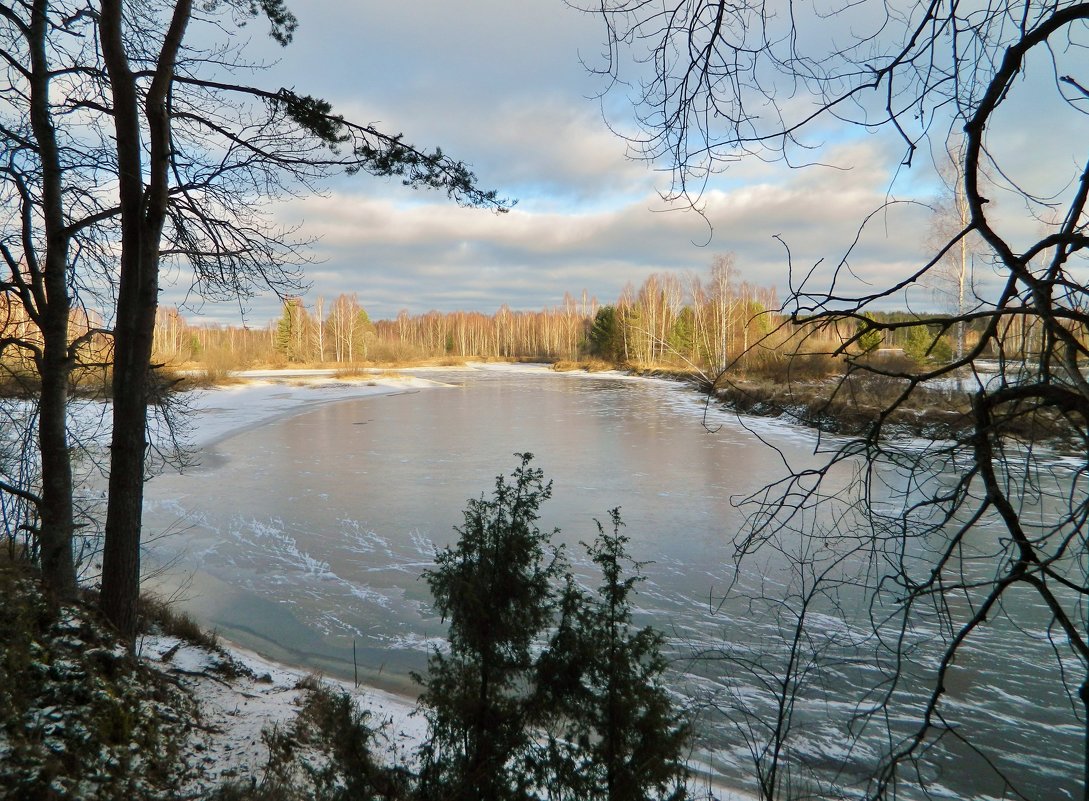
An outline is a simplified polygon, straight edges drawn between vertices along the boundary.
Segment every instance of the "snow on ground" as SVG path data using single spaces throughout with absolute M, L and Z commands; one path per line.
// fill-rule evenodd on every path
M 201 705 L 200 730 L 191 743 L 189 763 L 193 770 L 191 785 L 181 789 L 183 797 L 200 797 L 223 782 L 260 780 L 262 771 L 268 760 L 268 750 L 261 737 L 265 728 L 289 723 L 298 711 L 302 692 L 298 685 L 309 672 L 274 663 L 256 654 L 229 644 L 224 644 L 229 658 L 247 670 L 233 676 L 223 670 L 225 656 L 171 636 L 149 634 L 138 641 L 138 652 L 149 665 L 171 676 L 189 690 Z M 412 750 L 424 740 L 425 723 L 421 717 L 412 715 L 415 706 L 412 701 L 377 690 L 352 688 L 351 684 L 325 679 L 326 683 L 353 692 L 360 707 L 371 712 L 371 724 L 396 734 L 391 743 L 390 755 Z
M 334 377 L 330 371 L 259 371 L 238 374 L 245 382 L 188 392 L 184 399 L 187 405 L 187 439 L 192 447 L 206 447 L 221 439 L 324 404 L 378 395 L 387 395 L 443 386 L 440 382 L 409 374 L 364 375 L 347 379 Z
M 264 729 L 289 723 L 298 711 L 304 691 L 298 685 L 311 673 L 273 662 L 230 643 L 222 643 L 229 658 L 247 670 L 227 678 L 222 669 L 225 656 L 167 635 L 147 635 L 138 641 L 138 653 L 152 666 L 174 677 L 200 702 L 199 735 L 193 738 L 188 760 L 194 778 L 181 791 L 182 797 L 199 798 L 227 781 L 259 782 L 269 755 L 261 734 Z M 387 743 L 387 753 L 377 755 L 391 761 L 409 759 L 426 738 L 426 720 L 415 712 L 414 701 L 373 688 L 353 687 L 351 683 L 323 678 L 324 682 L 353 694 L 361 709 L 371 712 L 370 724 L 380 731 L 379 743 Z M 756 801 L 753 797 L 695 776 L 690 787 L 691 798 L 715 801 Z

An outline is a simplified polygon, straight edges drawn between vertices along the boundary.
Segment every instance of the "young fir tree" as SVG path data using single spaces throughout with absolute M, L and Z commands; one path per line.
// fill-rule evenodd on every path
M 691 731 L 674 707 L 662 680 L 667 663 L 662 655 L 663 635 L 649 627 L 637 629 L 632 624 L 630 593 L 641 579 L 640 564 L 630 560 L 626 550 L 627 537 L 620 533 L 622 523 L 618 508 L 610 511 L 611 534 L 598 523 L 598 538 L 586 549 L 603 574 L 597 593 L 589 596 L 569 577 L 560 596 L 560 620 L 538 667 L 539 702 L 553 717 L 547 757 L 538 763 L 538 781 L 547 787 L 550 801 L 574 800 L 639 801 L 686 798 L 687 768 L 683 758 Z M 625 562 L 633 566 L 630 575 L 625 576 Z
M 621 322 L 618 318 L 617 311 L 614 306 L 608 305 L 600 308 L 597 312 L 588 336 L 590 351 L 592 355 L 610 362 L 621 362 L 623 355 L 623 343 L 620 328 Z
M 544 639 L 553 619 L 554 585 L 561 561 L 558 551 L 549 545 L 549 535 L 537 527 L 539 505 L 551 495 L 551 483 L 543 483 L 543 471 L 530 467 L 531 454 L 526 453 L 509 480 L 499 475 L 493 497 L 470 500 L 457 544 L 438 553 L 435 568 L 423 574 L 434 597 L 434 607 L 449 624 L 449 652 L 431 655 L 426 679 L 417 677 L 425 687 L 421 700 L 431 733 L 421 752 L 420 796 L 425 799 L 492 801 L 524 800 L 533 797 L 532 778 L 525 764 L 534 745 L 534 643 Z

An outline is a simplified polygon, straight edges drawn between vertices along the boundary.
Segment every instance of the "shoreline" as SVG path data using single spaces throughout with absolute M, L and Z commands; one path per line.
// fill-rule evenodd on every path
M 291 660 L 290 655 L 268 653 L 287 650 L 271 640 L 267 649 L 256 643 L 240 643 L 228 632 L 219 637 L 222 648 L 234 659 L 270 681 L 243 680 L 239 688 L 226 687 L 212 676 L 198 676 L 188 670 L 183 671 L 201 705 L 210 705 L 210 714 L 224 734 L 219 745 L 205 745 L 206 753 L 215 760 L 215 776 L 251 777 L 259 775 L 268 755 L 259 733 L 263 726 L 292 718 L 302 691 L 295 686 L 306 676 L 317 676 L 323 681 L 352 694 L 377 724 L 385 724 L 401 753 L 412 752 L 426 737 L 426 721 L 414 714 L 418 695 L 392 689 L 361 675 L 358 685 L 349 677 L 351 668 L 326 670 Z M 555 375 L 550 366 L 515 363 L 471 363 L 453 367 L 417 367 L 346 377 L 324 370 L 253 371 L 236 376 L 244 381 L 190 390 L 188 446 L 196 455 L 237 435 L 334 403 L 451 387 L 427 377 L 428 373 L 483 371 Z M 709 788 L 720 801 L 749 801 L 753 797 L 709 778 L 706 766 L 693 764 L 693 787 L 705 798 Z M 164 637 L 148 637 L 143 640 L 144 658 L 160 670 L 177 670 L 161 658 L 176 642 Z M 600 373 L 573 373 L 581 378 L 641 381 L 669 381 L 659 376 L 637 376 L 611 371 Z

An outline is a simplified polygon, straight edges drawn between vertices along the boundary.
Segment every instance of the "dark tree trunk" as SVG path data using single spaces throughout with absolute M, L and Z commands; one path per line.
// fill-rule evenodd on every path
M 114 337 L 113 418 L 110 476 L 102 580 L 102 608 L 105 615 L 131 643 L 135 637 L 138 618 L 141 526 L 147 435 L 146 422 L 154 325 L 157 306 L 160 239 L 166 217 L 168 173 L 170 154 L 170 120 L 167 99 L 178 52 L 190 14 L 191 0 L 177 0 L 144 103 L 149 148 L 147 188 L 143 187 L 140 106 L 123 39 L 121 0 L 102 0 L 100 18 L 100 36 L 114 103 L 122 231 L 122 250 Z
M 156 282 L 140 286 L 141 292 L 118 293 L 118 324 L 115 330 L 113 389 L 113 429 L 111 445 L 109 491 L 102 577 L 102 611 L 122 635 L 131 640 L 136 634 L 139 592 L 141 527 L 145 462 L 147 447 L 146 423 L 152 326 L 146 325 L 147 312 L 142 300 L 149 291 L 154 298 Z M 151 305 L 151 319 L 153 324 L 155 304 Z
M 75 596 L 77 587 L 72 547 L 74 529 L 72 472 L 66 430 L 66 414 L 68 398 L 67 324 L 66 313 L 52 336 L 47 335 L 42 358 L 39 362 L 41 383 L 38 430 L 42 477 L 39 538 L 42 575 L 47 594 L 56 600 L 66 600 Z
M 43 581 L 48 595 L 58 600 L 73 598 L 77 590 L 72 548 L 74 528 L 72 475 L 66 428 L 66 418 L 70 365 L 68 335 L 70 299 L 67 281 L 68 234 L 63 210 L 61 170 L 55 130 L 49 109 L 49 67 L 46 45 L 48 33 L 48 2 L 36 0 L 33 7 L 29 38 L 31 62 L 31 125 L 38 148 L 42 174 L 42 210 L 46 239 L 45 264 L 27 264 L 32 278 L 26 294 L 44 340 L 36 361 L 41 381 L 38 431 L 42 476 L 39 541 Z

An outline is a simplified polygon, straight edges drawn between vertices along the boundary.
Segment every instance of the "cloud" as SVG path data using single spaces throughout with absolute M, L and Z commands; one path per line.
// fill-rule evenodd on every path
M 332 181 L 327 195 L 305 197 L 276 208 L 273 214 L 288 225 L 302 223 L 302 236 L 316 236 L 310 297 L 356 291 L 373 316 L 462 308 L 491 312 L 503 304 L 532 310 L 561 303 L 564 293 L 586 290 L 603 302 L 613 302 L 628 281 L 638 286 L 652 271 L 703 272 L 716 252 L 732 251 L 744 279 L 785 292 L 793 277 L 811 272 L 812 287 L 828 287 L 835 279 L 844 292 L 864 292 L 896 282 L 924 262 L 930 212 L 922 206 L 898 203 L 869 218 L 897 193 L 927 195 L 936 185 L 921 162 L 909 173 L 898 169 L 904 145 L 893 136 L 820 128 L 814 134 L 827 143 L 806 160 L 831 165 L 796 169 L 752 159 L 736 163 L 710 181 L 701 200 L 704 216 L 665 208 L 655 189 L 665 187 L 668 176 L 625 158 L 625 144 L 607 127 L 590 95 L 600 87 L 578 59 L 596 54 L 600 33 L 596 19 L 547 4 L 486 0 L 468 6 L 441 0 L 370 5 L 315 0 L 298 6 L 301 27 L 290 49 L 267 53 L 283 59 L 262 81 L 324 96 L 348 117 L 382 126 L 425 148 L 437 146 L 472 165 L 482 185 L 521 200 L 508 215 L 457 208 L 440 194 L 406 189 L 397 181 L 356 176 Z M 251 318 L 262 320 L 277 315 L 276 298 L 252 301 Z M 230 320 L 236 309 L 208 304 L 203 314 Z M 868 216 L 869 221 L 846 261 L 845 257 Z M 163 302 L 179 297 L 179 290 L 167 290 Z
M 302 223 L 304 234 L 317 237 L 310 298 L 355 291 L 374 317 L 390 317 L 403 307 L 414 313 L 461 309 L 493 312 L 505 302 L 514 308 L 536 309 L 561 303 L 565 291 L 577 295 L 585 290 L 602 302 L 614 302 L 628 281 L 638 286 L 651 272 L 704 273 L 715 253 L 733 251 L 744 280 L 785 291 L 790 263 L 803 273 L 816 265 L 814 284 L 827 285 L 863 219 L 887 200 L 888 158 L 874 142 L 864 141 L 841 146 L 836 160 L 860 165 L 850 170 L 780 168 L 736 188 L 712 189 L 704 196 L 704 215 L 665 209 L 652 190 L 632 199 L 588 209 L 576 203 L 566 206 L 553 198 L 526 201 L 505 215 L 458 207 L 432 195 L 409 192 L 334 192 L 293 201 L 277 213 L 287 224 Z M 916 207 L 894 207 L 871 224 L 850 262 L 853 289 L 894 281 L 918 262 L 924 214 Z M 252 306 L 257 320 L 276 315 L 276 300 Z M 789 253 L 774 236 L 779 234 L 791 249 Z
M 469 114 L 452 98 L 426 108 L 394 109 L 354 103 L 341 104 L 339 108 L 349 118 L 368 121 L 381 120 L 383 127 L 393 132 L 406 132 L 406 140 L 426 149 L 441 146 L 444 152 L 469 164 L 481 186 L 495 189 L 502 195 L 524 203 L 530 199 L 540 204 L 577 204 L 589 208 L 644 194 L 653 187 L 654 178 L 645 165 L 625 158 L 625 146 L 605 125 L 595 107 L 579 98 L 564 98 L 552 91 L 529 97 L 522 95 L 500 99 L 485 110 Z M 351 185 L 343 180 L 337 186 L 346 189 Z M 391 188 L 401 191 L 396 182 Z

